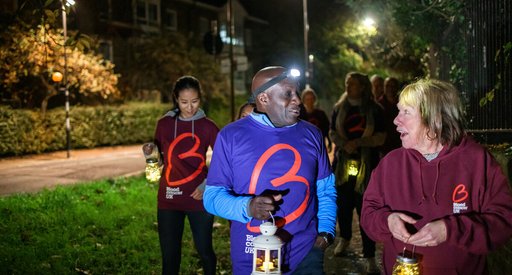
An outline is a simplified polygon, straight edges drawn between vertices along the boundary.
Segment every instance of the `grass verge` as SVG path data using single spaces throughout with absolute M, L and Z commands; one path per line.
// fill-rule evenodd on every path
M 161 274 L 161 262 L 156 219 L 156 186 L 148 185 L 143 177 L 133 177 L 99 181 L 69 186 L 60 186 L 53 190 L 47 190 L 34 194 L 23 194 L 0 198 L 0 263 L 0 274 Z M 214 230 L 214 246 L 218 259 L 217 274 L 229 274 L 231 269 L 229 250 L 229 227 L 226 220 L 215 218 L 221 225 Z M 183 239 L 181 274 L 202 274 L 198 256 L 194 248 L 191 234 L 187 221 Z

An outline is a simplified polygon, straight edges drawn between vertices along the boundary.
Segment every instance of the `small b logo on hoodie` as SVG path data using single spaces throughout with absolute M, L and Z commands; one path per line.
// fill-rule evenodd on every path
M 461 184 L 460 184 L 455 187 L 455 188 L 452 195 L 453 207 L 453 212 L 454 214 L 461 213 L 461 211 L 469 209 L 468 208 L 465 202 L 462 202 L 467 199 L 468 195 L 465 185 Z

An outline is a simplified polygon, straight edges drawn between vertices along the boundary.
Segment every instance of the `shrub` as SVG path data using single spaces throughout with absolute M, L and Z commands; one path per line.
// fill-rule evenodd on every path
M 75 106 L 70 109 L 71 139 L 71 147 L 75 149 L 139 143 L 150 141 L 153 137 L 157 120 L 165 113 L 169 106 L 165 104 L 145 103 L 129 103 L 124 105 L 114 106 L 105 106 L 87 107 Z M 0 106 L 0 156 L 20 155 L 53 151 L 66 149 L 65 112 L 64 108 L 59 108 L 48 111 L 43 117 L 39 111 L 19 110 L 14 110 L 8 107 Z

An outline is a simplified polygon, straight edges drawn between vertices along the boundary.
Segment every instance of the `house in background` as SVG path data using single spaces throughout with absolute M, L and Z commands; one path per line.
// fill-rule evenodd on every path
M 204 47 L 206 52 L 215 53 L 217 65 L 221 67 L 224 74 L 229 78 L 231 61 L 230 56 L 233 56 L 235 67 L 234 78 L 235 94 L 246 94 L 253 74 L 253 60 L 261 59 L 258 52 L 253 50 L 255 47 L 252 35 L 254 29 L 262 29 L 268 27 L 268 22 L 249 14 L 239 0 L 86 0 L 75 0 L 75 4 L 70 8 L 67 14 L 67 25 L 68 31 L 78 31 L 85 34 L 98 37 L 100 44 L 99 52 L 106 58 L 115 64 L 116 72 L 123 74 L 126 69 L 137 66 L 131 58 L 133 51 L 133 46 L 130 42 L 148 35 L 160 35 L 169 32 L 178 32 L 191 39 L 195 46 Z M 43 8 L 44 1 L 24 0 L 1 0 L 0 5 L 2 23 L 8 23 L 20 8 L 27 10 Z M 231 40 L 228 15 L 230 7 L 232 7 L 234 36 Z M 53 4 L 55 9 L 60 8 L 60 0 L 55 0 Z M 220 45 L 214 42 L 218 40 Z
M 83 33 L 98 36 L 100 40 L 100 51 L 106 59 L 110 60 L 116 64 L 116 68 L 121 72 L 126 68 L 137 66 L 130 58 L 132 46 L 128 41 L 150 34 L 158 35 L 167 32 L 177 32 L 193 39 L 193 44 L 199 47 L 204 47 L 206 51 L 217 56 L 217 65 L 222 67 L 222 72 L 230 76 L 231 52 L 230 43 L 233 43 L 232 54 L 235 66 L 234 80 L 235 94 L 246 94 L 253 74 L 252 60 L 260 58 L 253 50 L 254 45 L 252 35 L 254 28 L 267 28 L 268 22 L 250 15 L 238 0 L 205 0 L 201 1 L 187 0 L 83 0 L 77 0 L 68 17 L 68 30 L 78 30 Z M 232 6 L 234 31 L 233 40 L 230 39 L 228 12 Z

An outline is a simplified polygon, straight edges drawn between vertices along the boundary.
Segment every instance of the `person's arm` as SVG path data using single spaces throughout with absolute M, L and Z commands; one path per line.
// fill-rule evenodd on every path
M 365 137 L 360 137 L 362 138 L 357 139 L 357 145 L 360 147 L 377 147 L 383 145 L 386 139 L 387 133 L 385 132 L 374 132 L 373 135 Z
M 388 216 L 392 214 L 391 208 L 385 205 L 381 181 L 382 174 L 380 170 L 383 169 L 380 165 L 373 171 L 368 185 L 363 196 L 363 202 L 360 219 L 361 225 L 370 238 L 376 241 L 383 241 L 390 238 L 392 234 L 391 233 L 388 226 Z
M 226 219 L 238 221 L 244 223 L 249 222 L 251 219 L 248 212 L 249 203 L 253 196 L 236 196 L 232 194 L 232 192 L 224 187 L 218 186 L 214 186 L 206 185 L 205 191 L 203 195 L 203 201 L 205 209 L 210 213 L 217 216 L 222 217 Z
M 264 220 L 270 218 L 270 213 L 275 211 L 279 202 L 283 197 L 280 195 L 267 195 L 251 196 L 233 195 L 231 191 L 223 187 L 206 185 L 206 189 L 204 195 L 204 203 L 205 208 L 209 213 L 231 220 L 238 221 L 244 223 L 248 222 L 253 218 Z
M 345 144 L 348 140 L 345 136 L 339 134 L 336 127 L 338 114 L 340 112 L 340 108 L 336 109 L 336 105 L 333 111 L 331 119 L 331 124 L 329 132 L 329 137 L 331 141 L 335 144 L 338 149 L 343 148 Z
M 209 213 L 231 220 L 238 221 L 244 223 L 250 221 L 248 210 L 249 201 L 253 196 L 241 196 L 233 192 L 233 169 L 230 160 L 230 134 L 221 131 L 217 136 L 213 149 L 213 152 L 207 177 L 206 187 L 203 196 L 203 204 L 205 208 Z
M 318 223 L 318 232 L 325 232 L 331 234 L 335 237 L 336 223 L 336 216 L 337 210 L 336 197 L 335 178 L 333 172 L 327 177 L 317 181 L 318 213 L 317 211 Z
M 386 132 L 385 125 L 384 114 L 377 105 L 373 105 L 375 109 L 371 113 L 373 117 L 374 125 L 374 133 L 370 136 L 358 138 L 357 142 L 358 146 L 363 147 L 377 147 L 383 145 L 386 139 L 387 134 Z

